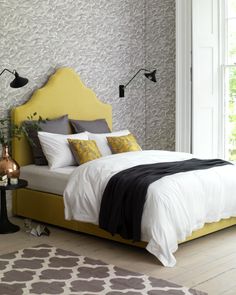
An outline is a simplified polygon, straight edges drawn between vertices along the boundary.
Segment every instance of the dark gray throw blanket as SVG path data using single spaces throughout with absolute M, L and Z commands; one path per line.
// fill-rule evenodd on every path
M 203 160 L 194 158 L 187 160 L 181 161 L 150 164 L 136 166 L 122 171 L 114 175 L 109 181 L 103 194 L 100 210 L 99 219 L 99 226 L 103 229 L 108 231 L 113 235 L 117 233 L 126 239 L 131 239 L 134 241 L 140 241 L 141 235 L 141 222 L 144 204 L 145 203 L 148 186 L 162 177 L 182 172 L 186 172 L 194 170 L 198 170 L 207 169 L 219 166 L 226 165 L 231 163 L 218 159 Z

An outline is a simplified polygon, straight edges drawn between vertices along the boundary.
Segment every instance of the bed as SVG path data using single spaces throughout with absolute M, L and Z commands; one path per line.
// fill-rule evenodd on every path
M 12 119 L 15 124 L 20 124 L 27 119 L 28 115 L 36 112 L 44 118 L 53 118 L 67 114 L 72 118 L 79 118 L 82 120 L 93 120 L 101 118 L 105 118 L 110 128 L 112 128 L 112 109 L 110 105 L 102 103 L 96 96 L 94 92 L 84 86 L 78 75 L 71 68 L 62 68 L 57 70 L 44 87 L 35 91 L 30 100 L 12 111 Z M 146 247 L 147 242 L 135 242 L 123 239 L 118 235 L 113 236 L 109 233 L 101 229 L 96 225 L 90 223 L 64 220 L 64 205 L 62 195 L 43 191 L 36 187 L 35 189 L 31 189 L 27 188 L 15 191 L 13 195 L 13 214 L 15 215 L 33 219 L 42 222 L 85 233 L 120 242 L 140 247 Z M 25 137 L 21 140 L 13 140 L 13 150 L 12 157 L 22 166 L 29 165 L 33 163 L 31 152 L 29 145 Z M 236 218 L 221 219 L 221 221 L 207 224 L 202 228 L 192 233 L 183 243 L 236 224 Z

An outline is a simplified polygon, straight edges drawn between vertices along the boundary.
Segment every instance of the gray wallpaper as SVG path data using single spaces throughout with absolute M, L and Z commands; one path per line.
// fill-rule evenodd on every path
M 1 68 L 17 69 L 21 75 L 29 78 L 30 82 L 26 87 L 16 90 L 9 87 L 9 81 L 13 78 L 7 73 L 0 78 L 0 117 L 5 116 L 11 107 L 21 104 L 27 100 L 35 89 L 43 85 L 56 68 L 63 66 L 70 66 L 78 72 L 87 86 L 93 89 L 101 100 L 112 104 L 113 108 L 114 130 L 129 128 L 137 137 L 141 145 L 146 148 L 169 149 L 174 149 L 175 117 L 175 0 L 43 0 L 0 0 L 0 54 Z M 141 74 L 126 90 L 125 98 L 118 98 L 118 85 L 127 82 L 137 70 L 142 67 L 150 68 L 157 67 L 157 84 L 148 81 Z
M 149 148 L 157 148 L 171 150 L 175 150 L 175 1 L 171 0 L 157 0 L 153 1 L 147 0 L 146 29 L 145 39 L 146 47 L 146 63 L 154 66 L 157 70 L 157 84 L 153 87 L 150 83 L 146 83 L 146 92 L 147 110 L 146 123 L 147 133 L 146 146 Z

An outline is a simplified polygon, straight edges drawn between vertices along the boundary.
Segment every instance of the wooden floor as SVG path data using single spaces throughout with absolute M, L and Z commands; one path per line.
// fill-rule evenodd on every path
M 23 228 L 23 220 L 19 218 L 10 219 L 22 227 L 21 231 L 13 234 L 4 235 L 0 236 L 0 254 L 4 254 L 13 251 L 27 247 L 44 243 L 54 246 L 73 251 L 80 254 L 94 258 L 100 259 L 106 262 L 128 269 L 144 273 L 156 277 L 161 278 L 190 287 L 193 287 L 213 295 L 223 294 L 226 295 L 236 295 L 236 228 L 235 226 L 199 239 L 180 245 L 178 251 L 176 252 L 177 266 L 173 268 L 166 268 L 160 265 L 157 259 L 145 250 L 128 246 L 94 237 L 65 230 L 54 227 L 49 227 L 52 234 L 48 237 L 34 237 L 25 232 Z

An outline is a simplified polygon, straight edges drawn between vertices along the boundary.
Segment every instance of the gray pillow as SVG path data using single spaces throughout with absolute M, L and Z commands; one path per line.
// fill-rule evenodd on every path
M 43 152 L 38 136 L 38 131 L 35 127 L 35 125 L 33 121 L 24 121 L 23 123 L 26 131 L 27 133 L 27 137 L 30 138 L 29 143 L 31 147 L 33 156 L 34 164 L 37 165 L 48 165 L 47 159 L 46 158 Z M 68 114 L 63 116 L 52 120 L 48 120 L 39 124 L 39 130 L 42 131 L 51 133 L 64 134 L 69 134 L 69 127 Z
M 99 119 L 90 121 L 78 120 L 71 120 L 71 119 L 69 120 L 75 133 L 79 133 L 87 131 L 93 133 L 110 133 L 111 131 L 105 119 Z

